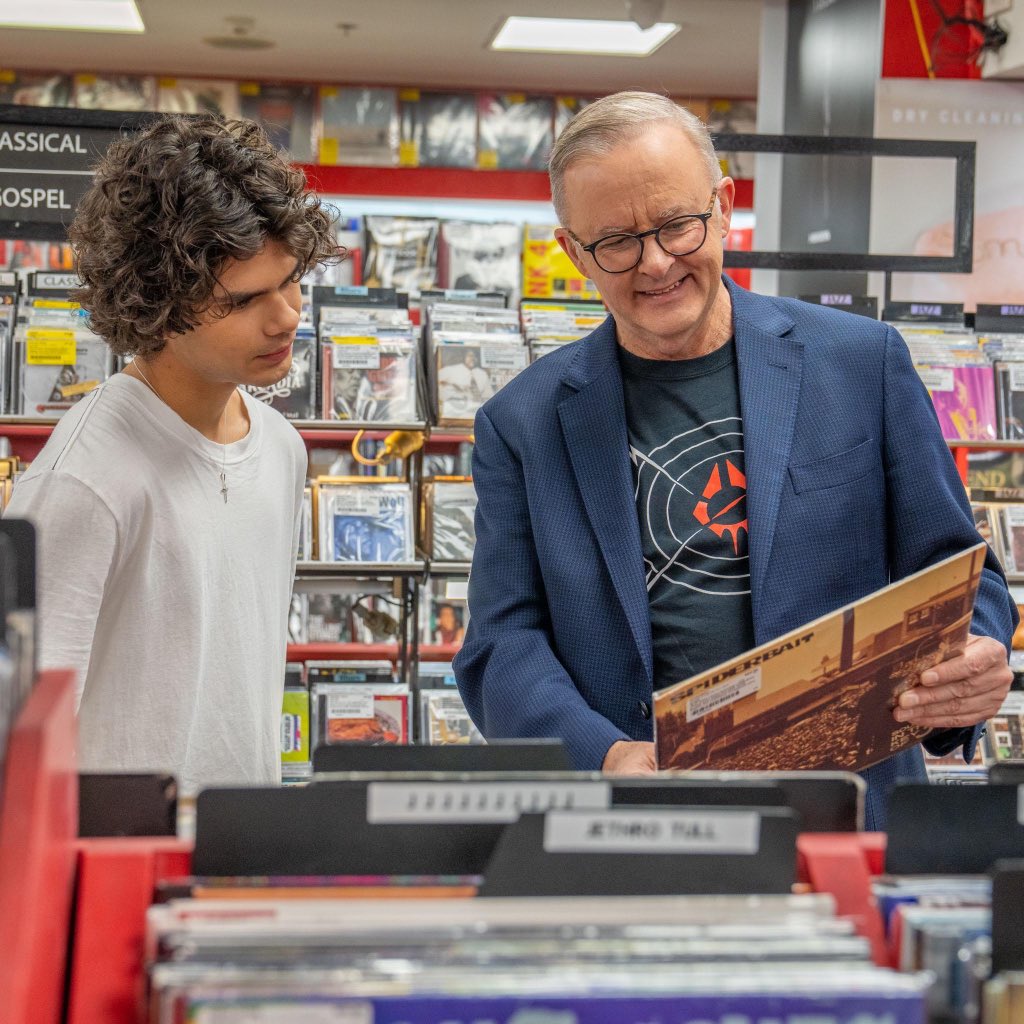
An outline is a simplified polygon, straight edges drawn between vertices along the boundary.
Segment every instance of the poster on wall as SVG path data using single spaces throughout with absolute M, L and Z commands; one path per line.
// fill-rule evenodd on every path
M 1024 304 L 1024 193 L 1020 186 L 1020 168 L 1024 158 L 1024 83 L 965 80 L 885 79 L 878 83 L 876 93 L 875 136 L 920 140 L 973 141 L 977 142 L 974 243 L 974 268 L 971 274 L 901 273 L 893 276 L 893 300 L 963 303 L 966 311 L 973 311 L 978 303 Z M 871 205 L 871 252 L 911 254 L 948 257 L 953 251 L 954 162 L 950 160 L 884 158 L 874 160 Z

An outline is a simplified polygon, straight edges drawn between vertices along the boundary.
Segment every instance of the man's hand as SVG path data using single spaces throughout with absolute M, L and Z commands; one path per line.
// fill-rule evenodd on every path
M 1005 647 L 993 638 L 970 635 L 964 653 L 921 674 L 921 684 L 904 692 L 894 713 L 897 721 L 938 729 L 961 728 L 975 725 L 997 714 L 1009 689 L 1013 677 L 1008 665 Z
M 602 764 L 602 771 L 611 774 L 630 776 L 640 776 L 652 774 L 656 771 L 654 744 L 649 742 L 616 741 L 609 749 Z

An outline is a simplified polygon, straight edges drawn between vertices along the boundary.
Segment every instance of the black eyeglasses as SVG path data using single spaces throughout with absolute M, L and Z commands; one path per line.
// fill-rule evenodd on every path
M 708 222 L 712 214 L 717 192 L 716 187 L 712 191 L 706 212 L 677 217 L 654 229 L 639 233 L 617 233 L 605 236 L 588 245 L 584 245 L 576 236 L 572 236 L 583 251 L 591 254 L 600 268 L 608 273 L 623 273 L 635 268 L 643 259 L 644 239 L 653 235 L 661 249 L 670 255 L 680 257 L 688 255 L 700 249 L 706 240 Z

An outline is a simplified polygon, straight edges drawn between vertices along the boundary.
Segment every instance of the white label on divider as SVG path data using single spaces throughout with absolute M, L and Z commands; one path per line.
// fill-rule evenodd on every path
M 261 1002 L 239 1006 L 209 1004 L 197 1009 L 193 1018 L 194 1024 L 374 1024 L 374 1010 L 371 1003 L 361 1001 L 339 1004 L 300 1005 L 295 1000 L 266 1000 L 261 998 Z
M 508 823 L 516 821 L 521 814 L 571 809 L 604 810 L 610 806 L 611 792 L 609 782 L 565 782 L 527 783 L 523 782 L 453 783 L 369 783 L 367 790 L 367 822 L 371 824 L 435 823 Z
M 740 811 L 693 811 L 617 809 L 603 813 L 552 811 L 545 816 L 544 850 L 551 853 L 609 853 L 756 854 L 759 848 L 760 818 L 756 812 Z
M 918 367 L 918 374 L 928 390 L 932 392 L 952 392 L 954 388 L 954 374 L 952 368 L 932 367 Z
M 373 688 L 353 685 L 343 693 L 332 693 L 327 698 L 327 719 L 374 719 L 374 693 Z
M 1010 389 L 1015 392 L 1024 391 L 1024 365 L 1013 363 L 1009 366 L 1010 384 Z
M 709 713 L 759 691 L 761 687 L 761 666 L 755 666 L 736 677 L 688 700 L 686 704 L 687 722 L 690 723 L 699 719 Z

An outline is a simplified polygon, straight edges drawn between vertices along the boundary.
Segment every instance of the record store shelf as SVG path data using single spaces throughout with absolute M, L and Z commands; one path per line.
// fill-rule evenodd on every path
M 296 579 L 303 580 L 342 578 L 366 578 L 383 577 L 387 578 L 406 577 L 423 577 L 427 571 L 427 563 L 423 559 L 409 562 L 335 562 L 299 561 L 296 567 Z
M 325 660 L 385 660 L 397 663 L 401 650 L 397 643 L 340 643 L 322 642 L 320 643 L 289 644 L 287 648 L 287 660 L 295 662 Z M 423 662 L 450 662 L 461 647 L 461 643 L 418 645 L 418 661 Z

